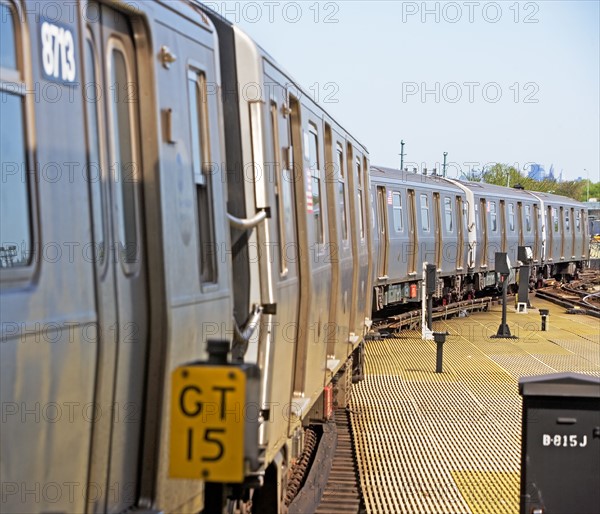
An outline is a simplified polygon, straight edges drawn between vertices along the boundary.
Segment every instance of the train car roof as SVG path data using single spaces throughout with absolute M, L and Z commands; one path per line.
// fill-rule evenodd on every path
M 567 197 L 550 193 L 513 188 L 480 182 L 462 181 L 458 181 L 466 187 L 470 189 L 475 193 L 485 193 L 510 198 L 518 198 L 532 200 L 539 198 L 547 202 L 580 205 L 579 201 Z
M 495 196 L 515 198 L 530 200 L 534 200 L 529 191 L 518 188 L 513 188 L 482 182 L 463 181 L 457 180 L 462 185 L 477 194 L 490 194 Z
M 372 178 L 381 179 L 386 181 L 399 182 L 404 184 L 421 185 L 431 188 L 442 188 L 459 192 L 460 188 L 455 184 L 445 179 L 439 175 L 426 175 L 375 165 L 370 167 L 370 173 Z

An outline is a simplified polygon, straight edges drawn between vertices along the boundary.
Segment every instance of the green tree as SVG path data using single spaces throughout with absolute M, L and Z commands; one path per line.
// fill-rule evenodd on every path
M 555 180 L 546 179 L 538 181 L 526 176 L 513 166 L 501 163 L 497 163 L 492 166 L 484 169 L 481 173 L 478 181 L 482 181 L 488 183 L 503 186 L 513 187 L 518 184 L 522 186 L 527 190 L 551 193 L 575 199 L 581 201 L 587 201 L 587 190 L 588 180 L 583 180 L 558 182 Z M 590 183 L 589 188 L 589 198 L 600 198 L 600 182 L 596 183 Z

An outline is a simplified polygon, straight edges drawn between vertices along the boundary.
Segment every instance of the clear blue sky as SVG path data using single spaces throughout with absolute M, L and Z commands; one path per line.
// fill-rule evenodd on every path
M 587 168 L 590 180 L 599 181 L 599 144 L 600 14 L 598 1 L 486 2 L 432 2 L 356 1 L 292 2 L 276 0 L 252 2 L 207 2 L 237 24 L 278 60 L 329 112 L 370 150 L 371 163 L 399 167 L 400 140 L 405 139 L 405 163 L 431 168 L 442 161 L 442 153 L 447 150 L 451 176 L 468 169 L 471 163 L 501 162 L 525 167 L 532 162 L 542 163 L 548 170 L 553 163 L 557 176 L 562 171 L 564 180 L 585 177 Z

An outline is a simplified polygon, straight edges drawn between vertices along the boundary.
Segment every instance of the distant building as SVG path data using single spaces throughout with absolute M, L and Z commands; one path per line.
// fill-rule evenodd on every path
M 530 170 L 528 174 L 528 177 L 534 180 L 539 181 L 543 180 L 545 177 L 545 170 L 543 165 L 534 163 L 530 166 Z

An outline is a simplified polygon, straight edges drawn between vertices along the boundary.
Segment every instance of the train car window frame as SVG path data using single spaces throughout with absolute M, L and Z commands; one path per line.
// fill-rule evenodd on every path
M 395 232 L 399 233 L 404 231 L 403 216 L 403 211 L 402 198 L 401 193 L 397 191 L 392 191 L 392 209 L 394 226 Z
M 431 228 L 429 208 L 429 204 L 428 200 L 429 198 L 427 194 L 421 193 L 420 198 L 421 228 L 423 232 L 430 232 Z
M 552 225 L 553 223 L 554 232 L 557 233 L 559 232 L 559 220 L 558 209 L 555 207 L 551 207 Z
M 198 258 L 200 282 L 203 288 L 211 289 L 218 285 L 219 276 L 216 255 L 215 225 L 213 212 L 214 196 L 212 180 L 208 167 L 211 161 L 210 140 L 210 130 L 208 112 L 208 97 L 206 85 L 206 70 L 195 63 L 190 63 L 187 68 L 186 80 L 190 118 L 190 143 L 198 147 L 192 149 L 192 169 L 195 189 L 197 218 Z
M 10 24 L 10 30 L 6 30 L 5 23 L 2 24 L 2 45 L 4 52 L 9 46 L 11 53 L 11 62 L 4 61 L 0 64 L 9 65 L 0 67 L 0 93 L 4 111 L 0 122 L 10 123 L 10 129 L 7 133 L 13 136 L 21 134 L 20 144 L 15 145 L 3 138 L 3 142 L 11 148 L 19 147 L 19 159 L 9 159 L 15 163 L 21 163 L 21 169 L 15 170 L 14 177 L 20 192 L 22 223 L 20 229 L 22 233 L 15 238 L 22 241 L 0 241 L 0 281 L 5 282 L 29 282 L 33 277 L 40 261 L 38 257 L 40 246 L 37 198 L 37 168 L 32 150 L 35 146 L 34 129 L 34 108 L 31 96 L 26 94 L 32 79 L 30 70 L 31 62 L 28 27 L 20 5 L 9 0 L 0 0 L 1 20 Z M 16 124 L 14 118 L 6 114 L 6 105 L 10 97 L 18 99 L 14 107 L 19 116 Z M 14 217 L 0 211 L 0 232 L 5 235 L 7 227 L 2 227 L 2 220 L 14 220 Z M 7 181 L 2 188 L 6 199 L 16 199 L 14 194 L 8 193 Z M 20 250 L 23 262 L 15 266 L 13 258 L 18 255 Z M 0 146 L 0 150 L 4 158 L 6 152 Z M 2 201 L 2 205 L 5 209 L 8 202 Z
M 490 218 L 490 228 L 492 232 L 497 232 L 498 228 L 497 217 L 497 209 L 496 202 L 494 201 L 489 201 L 488 205 Z
M 581 232 L 581 214 L 579 210 L 576 210 L 575 213 L 576 214 L 575 219 L 575 226 L 577 233 Z
M 342 228 L 341 238 L 343 242 L 347 242 L 349 240 L 348 233 L 348 218 L 346 198 L 346 181 L 344 169 L 344 155 L 343 146 L 340 142 L 336 142 L 336 148 L 337 164 L 339 168 L 338 183 L 338 200 L 341 213 L 341 230 Z
M 307 136 L 308 140 L 308 144 L 306 149 L 309 160 L 309 167 L 311 176 L 312 213 L 315 229 L 315 244 L 320 245 L 325 245 L 325 235 L 323 211 L 322 205 L 323 197 L 321 187 L 321 166 L 318 129 L 315 123 L 309 121 L 309 128 Z
M 445 228 L 447 233 L 451 233 L 454 231 L 453 222 L 453 212 L 452 199 L 449 197 L 444 197 L 444 210 Z
M 103 277 L 108 268 L 107 248 L 109 239 L 108 234 L 106 195 L 104 171 L 106 167 L 104 160 L 104 142 L 105 126 L 103 117 L 104 107 L 99 91 L 102 91 L 100 60 L 98 49 L 91 30 L 88 25 L 85 36 L 83 61 L 85 65 L 86 81 L 87 85 L 94 84 L 98 88 L 95 92 L 95 99 L 86 98 L 85 107 L 88 156 L 88 167 L 87 176 L 91 201 L 92 225 L 92 233 L 94 249 L 94 262 L 97 267 L 100 276 Z M 96 148 L 96 162 L 93 161 L 92 150 L 94 144 Z M 97 167 L 98 176 L 92 176 L 94 163 Z M 91 133 L 94 128 L 94 137 Z
M 564 211 L 565 231 L 570 233 L 571 229 L 570 228 L 570 209 L 567 207 Z

